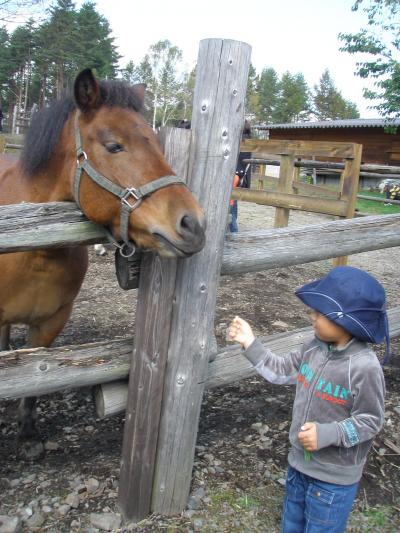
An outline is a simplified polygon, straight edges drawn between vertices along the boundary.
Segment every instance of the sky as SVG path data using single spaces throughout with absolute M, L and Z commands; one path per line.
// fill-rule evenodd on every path
M 138 64 L 152 45 L 161 40 L 167 39 L 183 51 L 183 70 L 191 70 L 196 62 L 200 40 L 210 38 L 226 38 L 245 42 L 252 46 L 252 63 L 259 75 L 265 67 L 273 67 L 280 77 L 286 70 L 293 74 L 302 72 L 310 89 L 317 85 L 324 70 L 328 69 L 336 87 L 345 99 L 355 102 L 362 118 L 378 117 L 377 112 L 368 108 L 373 104 L 362 96 L 363 88 L 373 88 L 372 80 L 363 80 L 355 75 L 357 61 L 362 59 L 360 55 L 352 55 L 339 51 L 341 44 L 338 38 L 339 33 L 355 33 L 367 26 L 367 18 L 363 11 L 351 12 L 355 0 L 246 0 L 135 0 L 93 0 L 99 12 L 108 20 L 121 58 L 119 66 L 124 67 L 131 60 Z M 75 0 L 75 4 L 78 9 L 85 0 Z M 10 30 L 14 29 L 15 24 L 10 24 Z
M 167 39 L 182 50 L 185 68 L 191 69 L 196 62 L 200 40 L 208 38 L 225 38 L 246 42 L 252 46 L 252 63 L 258 74 L 266 67 L 273 67 L 281 77 L 286 70 L 293 74 L 302 72 L 310 88 L 318 83 L 323 71 L 328 68 L 336 86 L 344 98 L 357 104 L 362 118 L 378 117 L 377 112 L 367 108 L 372 103 L 362 97 L 362 87 L 372 87 L 372 83 L 354 76 L 358 57 L 339 51 L 340 43 L 337 36 L 341 32 L 356 32 L 366 26 L 366 16 L 362 11 L 354 12 L 350 10 L 355 0 L 246 0 L 201 0 L 196 2 L 188 0 L 142 0 L 138 2 L 131 0 L 96 0 L 97 10 L 109 21 L 118 50 L 122 57 L 120 66 L 125 66 L 129 59 L 138 64 L 151 45 L 160 40 Z

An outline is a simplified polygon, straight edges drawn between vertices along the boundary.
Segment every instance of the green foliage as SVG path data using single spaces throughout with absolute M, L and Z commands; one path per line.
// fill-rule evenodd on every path
M 333 119 L 348 119 L 359 118 L 359 113 L 355 104 L 344 99 L 341 94 L 336 88 L 327 68 L 323 73 L 320 79 L 319 84 L 314 87 L 314 96 L 313 100 L 314 104 L 314 115 L 320 120 Z
M 303 74 L 299 73 L 294 75 L 286 71 L 283 75 L 279 84 L 279 97 L 277 101 L 273 119 L 277 123 L 293 122 L 309 119 L 311 108 L 311 95 Z
M 261 121 L 267 123 L 273 122 L 277 105 L 279 98 L 279 80 L 276 71 L 272 68 L 264 68 L 262 71 L 257 84 L 257 89 L 259 97 L 258 108 L 258 116 Z
M 151 120 L 154 128 L 177 122 L 179 118 L 186 119 L 191 115 L 188 108 L 191 104 L 191 97 L 194 85 L 194 73 L 178 76 L 178 68 L 182 58 L 182 51 L 168 40 L 162 40 L 150 46 L 148 52 L 137 66 L 131 61 L 122 72 L 123 78 L 135 83 L 145 83 L 148 95 L 148 100 L 151 110 L 152 116 Z
M 116 78 L 118 58 L 108 21 L 97 13 L 94 2 L 85 2 L 78 11 L 72 0 L 56 0 L 48 10 L 48 17 L 43 23 L 36 25 L 32 18 L 24 25 L 18 26 L 10 36 L 3 27 L 0 32 L 0 82 L 2 106 L 10 111 L 17 102 L 22 109 L 30 108 L 34 102 L 42 106 L 49 100 L 59 96 L 70 87 L 78 71 L 87 67 L 93 68 L 100 77 Z
M 389 118 L 395 118 L 400 116 L 400 26 L 399 22 L 400 14 L 400 0 L 356 0 L 352 10 L 356 11 L 363 6 L 363 11 L 367 14 L 368 22 L 368 27 L 361 30 L 356 34 L 342 33 L 338 36 L 344 44 L 341 50 L 353 54 L 362 54 L 362 59 L 358 64 L 356 74 L 365 79 L 370 78 L 374 79 L 374 90 L 364 89 L 364 96 L 376 103 L 372 107 L 378 111 L 382 116 Z

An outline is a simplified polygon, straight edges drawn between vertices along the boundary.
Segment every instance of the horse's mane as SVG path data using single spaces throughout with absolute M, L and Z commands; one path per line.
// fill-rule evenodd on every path
M 32 176 L 45 167 L 53 153 L 56 146 L 59 141 L 62 130 L 70 114 L 77 107 L 72 95 L 66 95 L 63 99 L 52 102 L 50 106 L 34 114 L 31 124 L 25 136 L 24 147 L 21 158 L 21 163 L 26 174 Z M 136 93 L 131 89 L 133 87 L 122 81 L 100 81 L 100 87 L 103 104 L 110 107 L 115 106 L 126 108 L 131 108 L 139 112 L 141 111 L 141 102 Z

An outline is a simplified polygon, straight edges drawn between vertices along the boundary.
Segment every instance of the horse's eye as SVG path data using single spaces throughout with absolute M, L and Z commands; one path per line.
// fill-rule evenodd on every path
M 108 152 L 113 153 L 117 153 L 123 151 L 124 149 L 123 145 L 122 145 L 118 143 L 108 143 L 110 144 L 106 144 L 105 146 Z

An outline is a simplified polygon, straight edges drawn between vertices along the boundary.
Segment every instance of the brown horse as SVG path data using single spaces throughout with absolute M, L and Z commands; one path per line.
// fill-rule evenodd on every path
M 0 158 L 0 204 L 16 204 L 22 202 L 76 201 L 88 218 L 108 228 L 117 241 L 155 251 L 164 256 L 189 256 L 202 249 L 204 242 L 204 216 L 197 202 L 166 161 L 154 133 L 140 113 L 143 104 L 144 86 L 130 86 L 122 82 L 98 82 L 88 68 L 77 76 L 74 86 L 74 95 L 54 103 L 47 109 L 37 114 L 27 134 L 23 153 L 20 160 L 4 156 Z M 0 326 L 21 323 L 29 325 L 28 342 L 31 347 L 49 346 L 67 322 L 87 269 L 88 257 L 86 247 L 69 247 L 62 249 L 26 252 L 0 255 Z M 20 438 L 38 442 L 34 421 L 36 398 L 26 398 L 21 401 L 19 413 Z M 36 445 L 36 452 L 41 452 L 41 448 Z

